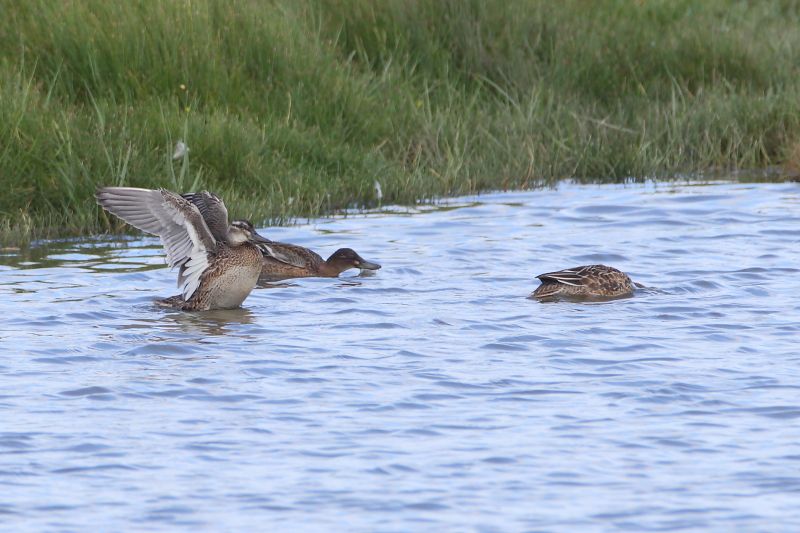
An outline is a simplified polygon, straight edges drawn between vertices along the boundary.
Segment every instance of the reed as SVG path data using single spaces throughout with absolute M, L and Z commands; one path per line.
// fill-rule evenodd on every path
M 601 182 L 719 169 L 760 168 L 797 161 L 796 140 L 800 138 L 800 3 L 788 0 L 770 2 L 661 0 L 385 0 L 273 0 L 143 0 L 124 2 L 97 0 L 0 0 L 0 215 L 0 240 L 9 245 L 35 238 L 121 229 L 119 222 L 106 218 L 94 204 L 93 189 L 108 184 L 213 190 L 225 198 L 232 214 L 265 224 L 385 203 L 411 203 L 442 196 L 496 189 L 537 187 L 566 177 Z M 171 156 L 178 138 L 190 147 L 188 155 L 174 162 Z M 374 181 L 382 184 L 383 200 L 375 196 Z

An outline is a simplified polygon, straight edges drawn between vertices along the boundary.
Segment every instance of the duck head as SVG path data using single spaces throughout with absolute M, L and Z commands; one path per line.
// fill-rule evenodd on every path
M 234 220 L 229 226 L 227 236 L 227 241 L 229 245 L 234 246 L 240 245 L 246 242 L 261 243 L 270 242 L 269 240 L 259 235 L 250 221 L 242 219 L 238 220 Z
M 357 268 L 367 270 L 376 270 L 381 268 L 380 264 L 371 262 L 364 259 L 352 249 L 348 248 L 342 248 L 333 253 L 327 260 L 326 263 L 337 270 L 340 273 L 351 268 Z

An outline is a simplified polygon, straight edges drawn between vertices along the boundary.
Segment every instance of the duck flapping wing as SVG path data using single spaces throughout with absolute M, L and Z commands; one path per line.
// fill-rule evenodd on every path
M 143 231 L 160 237 L 170 267 L 180 267 L 178 282 L 185 300 L 188 300 L 199 286 L 202 273 L 208 268 L 208 254 L 216 252 L 217 243 L 197 206 L 179 195 L 163 189 L 155 190 L 125 187 L 106 187 L 98 190 L 96 196 L 98 203 L 105 209 L 131 225 Z

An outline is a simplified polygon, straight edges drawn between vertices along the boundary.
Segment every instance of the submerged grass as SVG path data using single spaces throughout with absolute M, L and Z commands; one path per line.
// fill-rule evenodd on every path
M 224 196 L 232 215 L 269 223 L 378 203 L 373 182 L 381 183 L 383 202 L 409 203 L 438 196 L 492 189 L 533 187 L 567 177 L 605 182 L 712 168 L 759 168 L 798 160 L 800 132 L 800 1 L 761 2 L 725 0 L 567 0 L 560 2 L 525 0 L 270 0 L 138 0 L 134 1 L 72 0 L 65 2 L 0 0 L 0 238 L 7 245 L 35 238 L 121 228 L 97 209 L 92 195 L 96 186 L 113 184 L 186 190 L 210 189 Z M 176 162 L 170 157 L 178 138 L 190 145 L 188 155 Z

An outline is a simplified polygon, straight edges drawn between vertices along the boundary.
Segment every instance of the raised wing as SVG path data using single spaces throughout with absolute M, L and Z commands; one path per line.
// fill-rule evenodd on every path
M 215 239 L 219 242 L 226 242 L 229 224 L 228 219 L 228 212 L 223 200 L 216 195 L 207 191 L 203 191 L 195 193 L 188 193 L 180 195 L 189 201 L 197 207 Z
M 268 243 L 260 243 L 257 245 L 264 256 L 297 268 L 306 268 L 320 263 L 324 261 L 321 256 L 306 248 L 296 245 L 271 241 Z
M 180 196 L 164 189 L 154 190 L 125 187 L 106 187 L 98 190 L 96 196 L 98 203 L 105 209 L 131 225 L 145 232 L 159 236 L 166 252 L 167 262 L 171 267 L 180 266 L 178 284 L 181 288 L 184 299 L 188 300 L 199 286 L 201 274 L 208 268 L 208 253 L 216 253 L 216 241 L 196 206 Z

